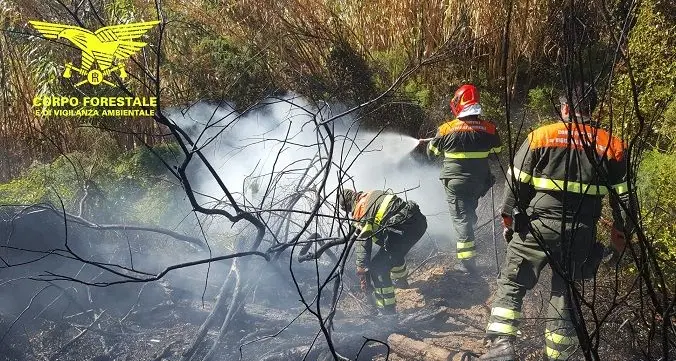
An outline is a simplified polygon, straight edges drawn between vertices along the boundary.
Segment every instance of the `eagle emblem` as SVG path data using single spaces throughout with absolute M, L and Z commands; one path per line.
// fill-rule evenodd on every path
M 97 85 L 104 83 L 114 87 L 114 84 L 105 77 L 118 70 L 120 78 L 125 79 L 127 75 L 124 62 L 148 44 L 138 40 L 160 21 L 155 21 L 118 25 L 102 27 L 94 32 L 75 26 L 36 21 L 28 22 L 47 39 L 67 39 L 82 51 L 80 67 L 76 67 L 70 62 L 65 64 L 63 78 L 71 78 L 72 70 L 87 78 L 75 84 L 76 88 L 86 83 Z

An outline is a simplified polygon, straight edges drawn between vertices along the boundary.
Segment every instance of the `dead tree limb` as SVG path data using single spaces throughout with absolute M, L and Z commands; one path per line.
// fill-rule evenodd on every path
M 97 315 L 94 315 L 94 320 L 84 329 L 77 335 L 72 339 L 66 343 L 53 355 L 49 359 L 49 361 L 54 361 L 63 353 L 68 350 L 70 346 L 76 342 L 81 338 L 93 327 L 97 324 L 106 311 L 104 310 Z
M 82 217 L 58 210 L 50 204 L 42 203 L 44 204 L 24 205 L 16 215 L 12 218 L 10 222 L 23 216 L 37 213 L 45 211 L 49 211 L 60 217 L 64 218 L 74 223 L 88 228 L 102 231 L 109 230 L 132 231 L 139 231 L 163 234 L 178 240 L 186 242 L 200 249 L 205 249 L 205 245 L 203 241 L 197 238 L 184 235 L 174 231 L 160 227 L 141 225 L 115 224 L 99 224 L 88 220 Z

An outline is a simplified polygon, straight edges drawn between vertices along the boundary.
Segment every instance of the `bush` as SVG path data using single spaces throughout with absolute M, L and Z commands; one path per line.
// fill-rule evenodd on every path
M 196 36 L 197 40 L 186 49 L 181 49 L 181 55 L 171 59 L 163 65 L 169 72 L 182 81 L 185 89 L 180 99 L 175 99 L 181 102 L 190 102 L 196 99 L 205 99 L 217 101 L 226 100 L 235 104 L 238 109 L 243 110 L 268 95 L 273 86 L 263 59 L 249 44 L 240 44 L 229 38 L 220 36 L 206 36 L 202 35 Z
M 674 220 L 676 216 L 676 184 L 671 180 L 676 172 L 676 153 L 661 153 L 657 151 L 652 151 L 647 153 L 640 164 L 637 185 L 637 190 L 641 204 L 642 218 L 645 232 L 648 237 L 653 240 L 653 245 L 659 253 L 659 258 L 663 261 L 662 265 L 667 272 L 670 279 L 676 278 L 676 224 Z
M 502 120 L 506 118 L 505 109 L 503 105 L 502 95 L 493 93 L 489 91 L 484 90 L 480 90 L 480 96 L 482 108 L 482 112 L 484 117 L 498 123 Z
M 673 110 L 673 89 L 676 82 L 676 26 L 672 18 L 676 8 L 676 2 L 665 0 L 647 0 L 642 3 L 636 23 L 630 34 L 628 50 L 631 55 L 631 66 L 634 72 L 638 94 L 638 102 L 640 110 L 647 121 L 653 121 L 649 125 L 653 132 L 652 136 L 648 141 L 650 145 L 665 149 L 673 148 L 676 144 L 670 135 L 676 127 L 676 117 Z M 626 68 L 620 66 L 620 75 L 616 79 L 613 107 L 618 114 L 623 109 L 634 109 L 629 77 L 625 72 Z M 615 126 L 632 133 L 638 131 L 637 123 L 633 117 L 621 117 L 621 123 Z
M 552 102 L 554 98 L 554 90 L 552 86 L 540 86 L 529 90 L 528 93 L 526 105 L 526 109 L 536 117 L 538 123 L 542 123 L 552 118 L 555 114 L 555 108 Z
M 51 203 L 60 209 L 62 201 L 67 212 L 79 213 L 81 199 L 87 194 L 82 216 L 98 222 L 131 222 L 159 224 L 159 220 L 167 220 L 176 216 L 178 194 L 182 194 L 179 187 L 166 179 L 167 170 L 165 165 L 157 158 L 156 153 L 170 165 L 178 164 L 180 151 L 175 143 L 166 143 L 155 146 L 152 151 L 144 146 L 115 157 L 105 156 L 95 153 L 74 153 L 60 156 L 50 164 L 33 164 L 24 175 L 4 184 L 0 184 L 0 204 L 31 204 L 43 202 Z

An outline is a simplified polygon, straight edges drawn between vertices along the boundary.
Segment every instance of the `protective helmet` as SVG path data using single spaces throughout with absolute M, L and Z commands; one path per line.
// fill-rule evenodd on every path
M 354 204 L 358 194 L 356 191 L 349 189 L 342 189 L 338 194 L 338 201 L 340 208 L 350 213 L 351 213 L 354 207 Z
M 584 83 L 580 83 L 574 84 L 570 90 L 572 96 L 569 102 L 568 94 L 567 92 L 560 96 L 559 100 L 562 105 L 567 104 L 569 105 L 570 109 L 574 109 L 574 112 L 570 111 L 568 112 L 583 115 L 591 115 L 591 114 L 597 105 L 598 101 L 598 97 L 596 91 L 592 85 L 586 82 Z
M 458 118 L 474 115 L 481 115 L 481 106 L 479 103 L 480 99 L 478 90 L 474 85 L 466 84 L 458 88 L 450 102 L 450 108 L 454 115 Z

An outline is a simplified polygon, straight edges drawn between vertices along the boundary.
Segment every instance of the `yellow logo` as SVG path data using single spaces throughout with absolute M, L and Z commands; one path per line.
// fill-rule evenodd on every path
M 73 71 L 86 78 L 75 84 L 75 87 L 88 83 L 92 85 L 106 84 L 112 86 L 116 86 L 105 77 L 118 70 L 120 78 L 125 79 L 127 75 L 124 62 L 148 44 L 137 40 L 153 27 L 160 22 L 155 21 L 118 25 L 104 27 L 93 32 L 79 27 L 67 25 L 36 21 L 28 22 L 47 39 L 67 39 L 82 51 L 81 64 L 78 68 L 71 62 L 65 64 L 64 78 L 71 78 Z

